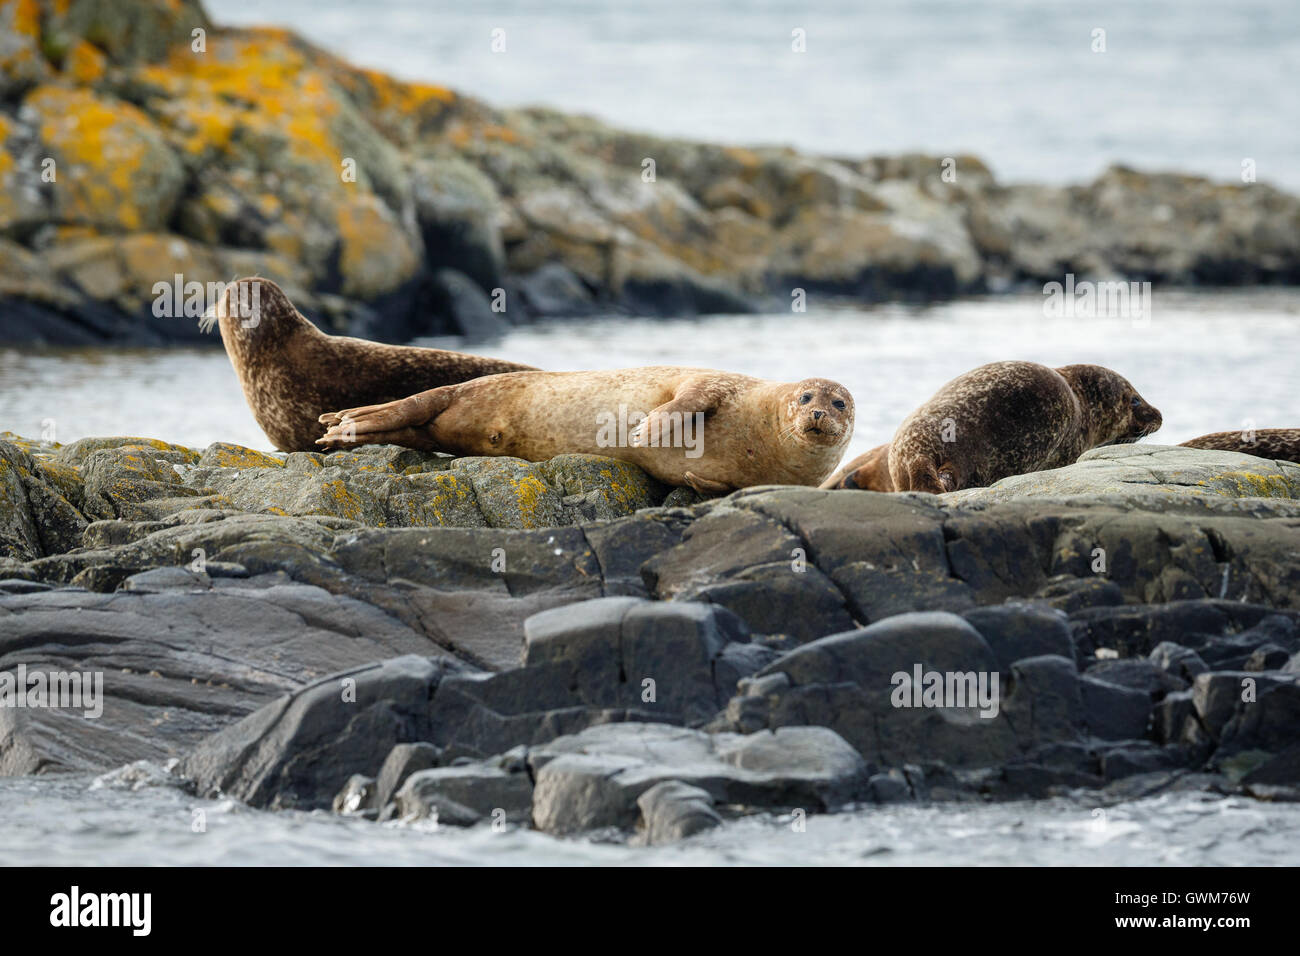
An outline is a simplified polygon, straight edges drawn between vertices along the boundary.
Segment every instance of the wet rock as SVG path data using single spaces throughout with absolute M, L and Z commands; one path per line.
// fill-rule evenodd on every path
M 591 728 L 575 736 L 560 738 L 529 756 L 536 780 L 532 809 L 534 827 L 559 836 L 612 826 L 631 830 L 640 818 L 639 798 L 657 784 L 673 781 L 706 791 L 716 803 L 766 809 L 797 808 L 819 813 L 846 803 L 862 792 L 866 778 L 863 760 L 838 735 L 821 727 L 791 727 L 756 735 L 713 734 L 656 724 L 623 724 Z
M 182 755 L 202 738 L 234 722 L 277 697 L 331 673 L 398 653 L 432 653 L 436 647 L 428 638 L 366 604 L 304 585 L 258 579 L 220 582 L 212 588 L 172 587 L 102 594 L 63 589 L 0 597 L 0 673 L 15 675 L 20 663 L 30 672 L 102 675 L 101 715 L 84 719 L 87 708 L 0 708 L 0 774 L 13 775 L 52 770 L 101 770 L 140 759 L 159 761 Z
M 441 659 L 406 656 L 337 673 L 269 704 L 244 719 L 205 739 L 181 761 L 180 772 L 194 782 L 200 793 L 222 793 L 258 807 L 313 809 L 327 807 L 351 774 L 374 777 L 394 744 L 429 739 L 428 702 L 440 680 L 453 666 Z
M 467 827 L 486 819 L 496 824 L 526 822 L 530 817 L 533 789 L 528 774 L 521 769 L 511 771 L 488 763 L 472 763 L 458 766 L 440 767 L 418 771 L 409 776 L 395 795 L 396 815 L 403 820 L 434 818 L 440 823 Z
M 713 798 L 707 790 L 675 780 L 658 783 L 637 797 L 637 805 L 641 812 L 641 836 L 645 845 L 661 845 L 678 841 L 721 825 L 723 820 L 713 808 Z
M 376 783 L 374 778 L 355 773 L 347 781 L 332 802 L 332 808 L 335 813 L 346 814 L 375 815 Z
M 374 807 L 385 810 L 395 794 L 413 773 L 439 766 L 443 763 L 444 750 L 428 742 L 396 744 L 385 759 L 378 773 L 374 790 Z

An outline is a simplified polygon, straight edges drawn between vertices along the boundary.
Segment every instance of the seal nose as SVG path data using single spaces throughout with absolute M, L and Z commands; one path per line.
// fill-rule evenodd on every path
M 823 411 L 818 410 L 813 412 L 814 421 L 819 420 L 823 417 L 824 413 Z

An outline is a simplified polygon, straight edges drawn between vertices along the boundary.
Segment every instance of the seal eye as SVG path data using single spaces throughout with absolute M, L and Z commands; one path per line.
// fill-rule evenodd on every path
M 836 409 L 843 410 L 846 408 L 846 403 L 842 400 L 835 400 L 831 403 Z
M 1141 398 L 1137 396 L 1134 396 L 1131 401 L 1131 406 L 1134 408 L 1138 408 L 1143 404 Z
M 812 398 L 812 393 L 805 393 L 799 398 L 799 403 L 802 405 L 808 404 Z

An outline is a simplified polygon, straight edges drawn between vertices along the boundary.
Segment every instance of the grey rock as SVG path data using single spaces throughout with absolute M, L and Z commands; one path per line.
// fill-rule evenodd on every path
M 1074 648 L 1066 617 L 1061 612 L 1031 605 L 1014 604 L 977 608 L 961 614 L 985 639 L 997 659 L 1001 670 L 1009 673 L 1012 663 L 1023 658 L 1045 655 L 1055 655 L 1075 659 Z
M 1189 683 L 1202 673 L 1206 673 L 1209 669 L 1203 659 L 1195 651 L 1170 641 L 1163 641 L 1150 651 L 1149 660 L 1166 673 L 1179 680 Z
M 516 823 L 528 821 L 531 810 L 533 788 L 527 773 L 521 770 L 512 772 L 490 764 L 470 762 L 462 765 L 433 768 L 414 772 L 395 794 L 397 816 L 403 819 L 424 819 L 435 815 L 438 822 L 461 826 L 472 825 L 482 820 Z
M 943 760 L 960 766 L 997 764 L 1017 751 L 1016 733 L 1004 712 L 1010 702 L 1003 700 L 997 716 L 980 717 L 978 702 L 969 699 L 966 707 L 911 707 L 914 669 L 984 677 L 989 691 L 1000 667 L 988 644 L 970 624 L 949 612 L 920 612 L 892 617 L 864 629 L 823 638 L 784 655 L 760 671 L 728 705 L 726 721 L 732 728 L 749 732 L 756 729 L 812 724 L 831 728 L 857 748 L 871 764 L 890 766 Z M 902 694 L 908 706 L 895 706 L 896 693 Z
M 445 660 L 406 656 L 332 675 L 270 704 L 201 742 L 180 764 L 181 774 L 194 781 L 199 793 L 221 793 L 258 807 L 318 809 L 327 806 L 353 773 L 374 777 L 394 744 L 429 739 L 428 702 L 442 677 L 452 667 Z
M 1159 666 L 1153 659 L 1132 658 L 1096 661 L 1086 669 L 1085 676 L 1147 693 L 1152 700 L 1158 700 L 1166 694 L 1187 689 L 1190 682 Z
M 829 810 L 860 796 L 866 781 L 866 765 L 848 744 L 831 731 L 816 727 L 791 727 L 756 735 L 712 734 L 658 724 L 625 724 L 594 727 L 574 736 L 560 738 L 529 755 L 535 778 L 532 813 L 534 826 L 546 833 L 572 834 L 611 826 L 630 831 L 641 817 L 637 799 L 657 784 L 672 780 L 707 791 L 716 803 L 766 809 L 799 807 L 814 813 Z
M 641 841 L 646 845 L 659 845 L 673 843 L 721 825 L 722 819 L 713 808 L 713 798 L 707 790 L 674 780 L 659 783 L 642 793 L 637 799 L 637 805 L 641 812 Z
M 428 655 L 438 650 L 428 637 L 368 604 L 318 588 L 274 578 L 217 581 L 212 589 L 169 588 L 102 594 L 66 589 L 0 597 L 0 671 L 13 673 L 21 662 L 30 671 L 102 674 L 102 716 L 83 720 L 80 710 L 0 708 L 0 776 L 46 771 L 100 771 L 144 758 L 158 763 L 185 754 L 202 739 L 285 694 L 335 672 L 401 653 Z
M 416 772 L 440 766 L 444 753 L 442 749 L 428 742 L 398 743 L 391 750 L 381 766 L 375 784 L 374 805 L 383 811 L 409 776 Z
M 377 811 L 376 798 L 375 778 L 354 773 L 347 781 L 332 802 L 333 812 L 341 814 L 372 815 Z
M 1135 740 L 1146 736 L 1152 708 L 1151 693 L 1146 688 L 1135 689 L 1085 675 L 1079 680 L 1089 733 L 1104 740 Z

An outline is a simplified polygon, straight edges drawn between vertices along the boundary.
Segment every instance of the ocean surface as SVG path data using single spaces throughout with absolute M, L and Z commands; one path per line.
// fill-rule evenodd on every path
M 318 812 L 269 812 L 254 810 L 231 800 L 199 800 L 172 786 L 151 786 L 135 791 L 105 786 L 86 775 L 0 779 L 0 865 L 327 865 L 630 865 L 786 865 L 889 866 L 912 865 L 1087 866 L 1300 865 L 1300 804 L 1275 804 L 1195 793 L 1168 794 L 1101 808 L 1084 796 L 1028 802 L 869 807 L 829 816 L 809 815 L 801 832 L 788 815 L 759 814 L 669 846 L 646 848 L 581 839 L 559 839 L 514 826 L 497 832 L 485 825 L 466 830 L 424 822 L 380 824 Z
M 473 345 L 472 350 L 554 370 L 668 364 L 720 368 L 788 382 L 819 375 L 844 383 L 856 399 L 856 426 L 849 456 L 889 440 L 902 419 L 952 377 L 986 362 L 1015 358 L 1058 365 L 1088 362 L 1116 368 L 1164 415 L 1164 427 L 1147 441 L 1170 445 L 1213 431 L 1300 425 L 1296 358 L 1300 353 L 1300 289 L 1268 289 L 1221 292 L 1154 291 L 1149 325 L 1118 318 L 1047 318 L 1040 295 L 964 299 L 931 306 L 820 307 L 813 300 L 807 312 L 672 320 L 611 318 L 553 322 L 518 328 L 501 340 Z M 0 430 L 65 442 L 84 436 L 135 435 L 201 448 L 218 440 L 271 450 L 246 405 L 229 361 L 215 336 L 212 349 L 116 350 L 0 350 Z M 425 344 L 466 349 L 455 339 L 437 339 Z
M 1243 159 L 1254 159 L 1259 181 L 1300 189 L 1300 3 L 1289 0 L 660 0 L 277 0 L 204 0 L 217 23 L 285 25 L 354 62 L 411 79 L 441 84 L 501 106 L 540 105 L 589 114 L 626 128 L 717 142 L 785 144 L 813 153 L 848 155 L 921 151 L 941 156 L 974 153 L 1006 181 L 1086 181 L 1116 160 L 1143 169 L 1181 170 L 1239 182 Z M 495 30 L 504 30 L 504 52 L 491 51 Z M 803 30 L 805 53 L 794 53 L 794 30 Z M 1104 30 L 1105 52 L 1094 52 L 1096 30 Z

